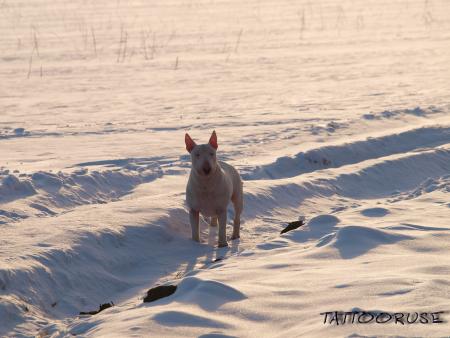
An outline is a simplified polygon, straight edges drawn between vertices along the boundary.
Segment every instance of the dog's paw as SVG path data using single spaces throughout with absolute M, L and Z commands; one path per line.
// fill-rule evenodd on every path
M 218 243 L 218 247 L 220 248 L 224 247 L 228 247 L 228 243 L 226 242 L 222 242 L 224 243 Z
M 239 239 L 240 237 L 240 235 L 232 235 L 231 240 Z

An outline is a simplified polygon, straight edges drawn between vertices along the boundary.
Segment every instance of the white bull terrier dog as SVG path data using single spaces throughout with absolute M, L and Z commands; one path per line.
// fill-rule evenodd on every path
M 192 231 L 192 239 L 196 241 L 200 242 L 199 229 L 199 213 L 206 217 L 210 217 L 210 225 L 215 226 L 219 225 L 219 232 L 218 247 L 224 247 L 228 245 L 226 235 L 227 213 L 227 207 L 230 201 L 234 204 L 234 218 L 233 231 L 231 239 L 233 240 L 240 237 L 240 217 L 243 207 L 243 184 L 237 170 L 232 166 L 224 162 L 217 160 L 216 153 L 218 146 L 216 133 L 213 131 L 208 144 L 197 145 L 186 132 L 185 139 L 186 148 L 191 155 L 192 165 L 190 174 L 186 189 L 186 200 L 190 215 L 190 223 Z

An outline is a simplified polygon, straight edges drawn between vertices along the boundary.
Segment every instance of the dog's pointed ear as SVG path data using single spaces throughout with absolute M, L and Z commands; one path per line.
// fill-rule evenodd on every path
M 190 153 L 196 145 L 196 144 L 189 135 L 187 132 L 185 135 L 185 143 L 187 151 Z
M 218 146 L 217 140 L 217 136 L 215 130 L 214 130 L 211 135 L 210 139 L 209 140 L 209 146 L 210 144 L 213 148 L 217 150 Z

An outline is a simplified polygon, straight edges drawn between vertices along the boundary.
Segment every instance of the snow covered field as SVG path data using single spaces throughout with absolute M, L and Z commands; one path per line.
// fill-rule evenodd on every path
M 320 0 L 316 1 L 260 0 L 243 1 L 171 0 L 143 1 L 36 0 L 24 1 L 0 0 L 0 337 L 77 337 L 320 337 L 389 335 L 442 337 L 450 335 L 450 2 L 446 0 Z M 186 130 L 200 144 L 207 141 L 213 128 L 218 132 L 220 158 L 236 166 L 244 179 L 245 205 L 240 240 L 229 242 L 231 247 L 218 249 L 216 231 L 202 224 L 202 245 L 192 241 L 183 196 L 191 162 L 183 144 Z M 440 312 L 444 323 L 424 324 L 324 324 L 324 311 Z M 141 302 L 148 288 L 167 283 L 179 285 L 174 295 L 152 303 Z M 280 236 L 280 230 L 303 214 L 307 225 Z M 112 300 L 116 305 L 93 316 L 78 316 Z

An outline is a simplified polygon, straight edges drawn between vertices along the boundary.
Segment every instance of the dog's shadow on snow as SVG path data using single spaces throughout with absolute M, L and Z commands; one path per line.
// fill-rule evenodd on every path
M 181 278 L 185 276 L 191 276 L 197 273 L 201 269 L 216 267 L 221 266 L 221 262 L 228 255 L 239 252 L 240 240 L 232 240 L 229 238 L 232 230 L 229 224 L 227 225 L 228 247 L 218 248 L 218 226 L 212 227 L 207 224 L 206 220 L 200 219 L 201 243 L 198 243 L 191 240 L 191 230 L 189 222 L 189 216 L 187 212 L 184 208 L 175 208 L 168 211 L 167 216 L 157 222 L 170 233 L 178 243 L 177 247 L 172 249 L 180 253 L 173 253 L 177 257 L 183 257 L 183 261 L 179 262 L 177 277 Z
M 218 235 L 218 227 L 214 227 L 208 226 L 208 240 L 207 244 L 213 249 L 207 253 L 206 258 L 205 267 L 209 267 L 213 263 L 221 262 L 228 255 L 237 253 L 239 250 L 240 240 L 238 239 L 234 240 L 228 239 L 228 247 L 224 247 L 220 248 L 217 247 Z M 213 268 L 217 267 L 220 265 L 216 264 L 216 265 L 210 267 Z

